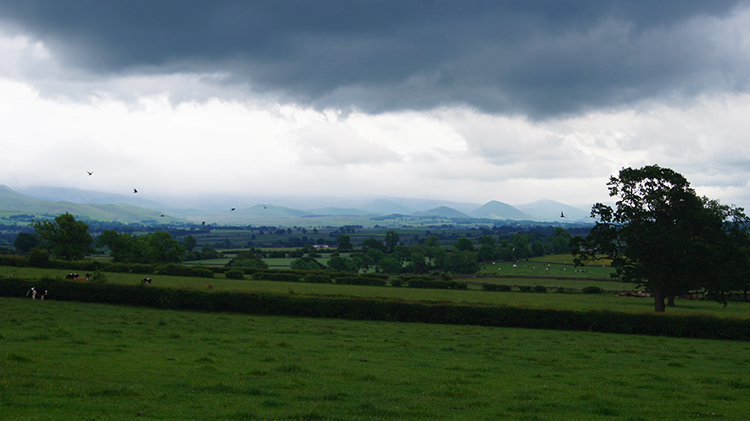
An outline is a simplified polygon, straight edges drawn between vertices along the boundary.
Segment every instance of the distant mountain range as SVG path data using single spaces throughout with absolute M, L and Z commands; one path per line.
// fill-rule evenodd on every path
M 14 214 L 31 214 L 37 216 L 53 216 L 68 212 L 80 218 L 127 223 L 199 223 L 205 221 L 216 224 L 247 224 L 262 225 L 287 224 L 298 221 L 335 221 L 343 224 L 360 222 L 376 217 L 380 220 L 391 215 L 396 215 L 400 218 L 460 220 L 484 219 L 497 220 L 518 220 L 556 222 L 590 222 L 587 211 L 550 200 L 541 200 L 527 204 L 514 206 L 494 200 L 483 205 L 448 201 L 414 199 L 384 198 L 357 201 L 338 198 L 329 200 L 337 206 L 303 208 L 284 206 L 288 202 L 300 202 L 299 198 L 290 199 L 274 198 L 267 202 L 248 206 L 226 206 L 222 209 L 190 207 L 179 208 L 129 195 L 120 195 L 75 189 L 46 187 L 33 187 L 24 189 L 22 193 L 0 184 L 0 217 L 5 218 Z M 317 205 L 321 204 L 318 199 L 310 201 Z
M 112 204 L 96 203 L 85 204 L 66 201 L 52 201 L 23 195 L 3 185 L 0 185 L 0 214 L 6 217 L 14 214 L 24 214 L 38 216 L 55 216 L 67 212 L 81 218 L 103 221 L 113 221 L 125 223 L 144 222 L 160 222 L 171 223 L 179 221 L 179 219 L 162 213 L 157 210 L 121 203 Z

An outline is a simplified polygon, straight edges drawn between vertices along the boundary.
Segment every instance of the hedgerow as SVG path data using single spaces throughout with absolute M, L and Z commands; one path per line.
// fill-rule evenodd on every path
M 240 313 L 409 322 L 532 328 L 587 331 L 712 339 L 722 339 L 750 341 L 750 321 L 701 315 L 682 316 L 650 313 L 627 313 L 607 311 L 588 311 L 524 308 L 474 303 L 457 303 L 408 301 L 396 299 L 290 294 L 259 292 L 210 292 L 199 290 L 164 288 L 140 285 L 100 284 L 45 278 L 38 280 L 2 278 L 0 282 L 0 296 L 23 297 L 32 286 L 49 291 L 47 299 L 71 301 L 134 305 L 180 310 L 239 312 Z

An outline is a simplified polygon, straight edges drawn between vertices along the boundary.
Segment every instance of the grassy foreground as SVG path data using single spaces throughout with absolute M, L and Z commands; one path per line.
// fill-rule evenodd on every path
M 750 344 L 744 342 L 677 339 L 656 337 L 463 326 L 451 326 L 188 312 L 0 297 L 0 417 L 4 420 L 112 420 L 129 419 L 188 420 L 465 420 L 488 419 L 527 420 L 586 420 L 747 419 L 746 403 L 750 400 Z

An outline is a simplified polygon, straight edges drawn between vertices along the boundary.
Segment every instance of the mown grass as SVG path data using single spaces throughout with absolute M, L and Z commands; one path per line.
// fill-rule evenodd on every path
M 138 418 L 168 420 L 465 420 L 488 419 L 529 420 L 587 420 L 746 419 L 746 404 L 750 398 L 749 343 L 574 332 L 336 320 L 186 312 L 0 297 L 0 415 L 3 420 L 114 420 Z

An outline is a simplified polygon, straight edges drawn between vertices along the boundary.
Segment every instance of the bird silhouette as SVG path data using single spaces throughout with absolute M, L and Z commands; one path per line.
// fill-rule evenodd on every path
M 235 211 L 236 208 L 231 208 L 231 211 Z
M 87 171 L 87 172 L 90 177 L 93 173 L 93 171 Z
M 567 218 L 567 215 L 566 217 L 562 211 L 561 212 L 560 217 L 563 218 Z
M 132 193 L 135 193 L 133 194 L 138 193 L 137 189 L 134 188 L 133 190 L 135 191 Z
M 266 205 L 262 205 L 264 209 L 267 209 L 267 206 Z
M 205 221 L 202 221 L 202 225 L 206 226 L 205 225 Z

